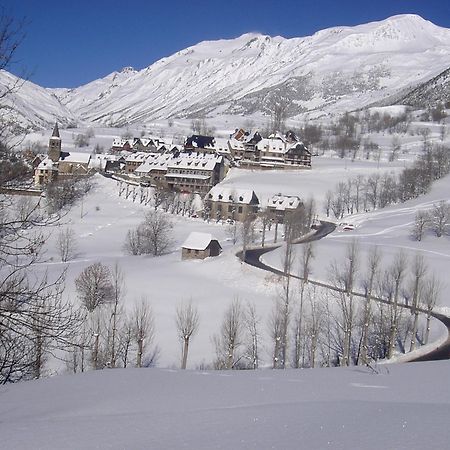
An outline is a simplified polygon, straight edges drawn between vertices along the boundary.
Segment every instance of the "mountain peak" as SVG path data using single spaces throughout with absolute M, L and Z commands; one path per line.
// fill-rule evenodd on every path
M 120 73 L 128 74 L 132 74 L 137 73 L 137 70 L 130 66 L 125 66 L 127 67 L 123 67 L 120 71 Z

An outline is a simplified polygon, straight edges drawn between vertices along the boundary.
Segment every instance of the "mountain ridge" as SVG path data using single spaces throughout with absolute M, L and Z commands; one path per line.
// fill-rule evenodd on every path
M 116 126 L 147 123 L 156 120 L 175 118 L 216 117 L 224 114 L 245 116 L 254 115 L 261 119 L 269 114 L 274 102 L 280 98 L 289 103 L 288 113 L 292 118 L 306 113 L 314 115 L 330 114 L 363 108 L 402 93 L 404 95 L 437 76 L 448 68 L 450 57 L 450 29 L 437 26 L 417 15 L 406 14 L 352 27 L 340 26 L 318 31 L 311 36 L 287 38 L 256 33 L 246 33 L 236 38 L 201 42 L 163 58 L 140 70 L 125 68 L 76 88 L 68 89 L 37 88 L 42 96 L 42 89 L 48 93 L 48 112 L 25 118 L 34 126 L 44 126 L 56 119 L 63 122 L 77 122 Z M 54 116 L 54 120 L 47 120 L 48 115 Z

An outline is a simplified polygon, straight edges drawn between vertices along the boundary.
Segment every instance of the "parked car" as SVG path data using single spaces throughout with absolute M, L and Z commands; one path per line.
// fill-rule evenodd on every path
M 348 224 L 343 224 L 342 229 L 344 231 L 351 231 L 355 230 L 355 226 L 352 224 L 346 223 Z

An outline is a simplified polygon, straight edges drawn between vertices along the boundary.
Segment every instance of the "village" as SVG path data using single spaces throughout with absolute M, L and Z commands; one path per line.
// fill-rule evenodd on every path
M 98 172 L 116 181 L 119 186 L 118 194 L 146 205 L 152 202 L 156 208 L 176 194 L 181 200 L 178 204 L 184 214 L 205 219 L 232 223 L 253 220 L 262 210 L 276 227 L 285 222 L 287 215 L 294 214 L 304 207 L 301 195 L 287 195 L 277 192 L 263 205 L 253 189 L 243 189 L 220 185 L 231 167 L 259 170 L 288 169 L 311 170 L 311 153 L 292 131 L 273 134 L 264 139 L 259 132 L 249 132 L 238 128 L 228 139 L 197 135 L 187 137 L 181 146 L 156 137 L 114 138 L 109 153 L 101 154 L 65 151 L 57 122 L 49 139 L 47 154 L 37 155 L 34 160 L 34 185 L 43 191 L 50 183 L 80 179 Z M 196 251 L 198 257 L 210 256 Z

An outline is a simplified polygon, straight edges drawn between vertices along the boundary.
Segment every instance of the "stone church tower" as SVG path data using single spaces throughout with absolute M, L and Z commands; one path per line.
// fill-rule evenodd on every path
M 61 140 L 59 132 L 58 124 L 56 121 L 55 124 L 52 135 L 49 140 L 48 155 L 49 158 L 55 163 L 59 161 L 61 153 Z

